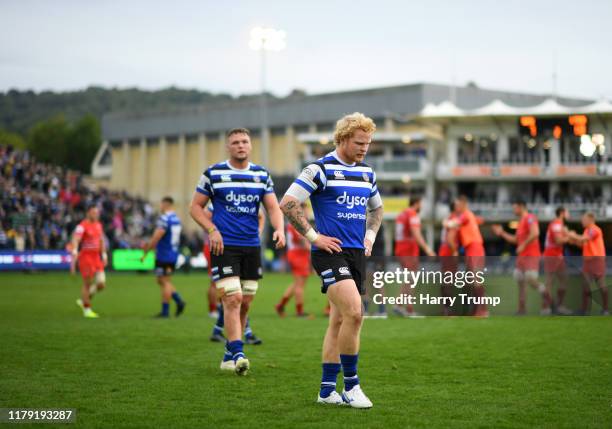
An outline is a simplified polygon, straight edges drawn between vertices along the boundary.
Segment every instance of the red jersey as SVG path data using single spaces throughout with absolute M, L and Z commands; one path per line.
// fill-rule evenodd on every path
M 293 225 L 289 223 L 287 226 L 287 234 L 286 236 L 287 250 L 308 250 L 308 248 L 304 241 L 303 236 L 297 231 Z
M 101 243 L 103 231 L 101 223 L 99 221 L 95 222 L 91 222 L 85 219 L 75 228 L 75 236 L 81 237 L 80 246 L 81 252 L 90 253 L 100 253 L 102 249 L 101 247 Z
M 458 224 L 455 216 L 452 212 L 443 223 L 441 234 L 441 243 L 439 251 L 439 256 L 451 256 L 451 249 L 450 244 L 452 244 L 454 249 L 458 249 L 459 245 L 458 240 L 458 236 L 456 233 L 452 243 L 449 244 L 448 238 L 448 234 L 451 229 L 456 229 Z
M 415 227 L 420 229 L 421 225 L 420 217 L 415 209 L 407 208 L 398 215 L 395 222 L 395 254 L 398 256 L 419 256 L 419 248 L 410 228 Z
M 598 226 L 594 224 L 584 230 L 584 235 L 590 239 L 583 246 L 583 256 L 592 257 L 601 257 L 605 256 L 605 248 L 603 239 L 603 235 L 601 230 Z
M 538 221 L 537 217 L 531 213 L 526 213 L 520 219 L 517 231 L 517 246 L 519 246 L 526 241 L 530 233 L 531 229 L 533 225 L 537 225 Z M 541 256 L 539 238 L 537 237 L 529 243 L 519 255 L 520 256 Z
M 454 218 L 459 223 L 459 239 L 463 247 L 467 248 L 472 244 L 476 243 L 482 246 L 483 242 L 482 236 L 479 229 L 478 222 L 475 215 L 470 210 L 466 210 Z
M 565 234 L 564 229 L 564 222 L 560 219 L 556 219 L 549 223 L 547 230 L 545 244 L 545 249 L 543 254 L 546 256 L 563 256 L 563 244 L 557 244 L 556 238 Z
M 421 224 L 420 218 L 415 209 L 409 208 L 401 212 L 396 219 L 395 224 L 395 237 L 396 243 L 400 242 L 404 243 L 408 242 L 412 242 L 416 243 L 411 230 L 412 227 L 418 227 L 420 230 Z

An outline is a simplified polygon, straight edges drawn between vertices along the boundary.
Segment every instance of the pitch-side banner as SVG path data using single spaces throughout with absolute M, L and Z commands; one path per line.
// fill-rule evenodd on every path
M 69 252 L 65 251 L 41 250 L 35 250 L 31 251 L 20 252 L 14 251 L 0 251 L 0 271 L 45 270 L 67 270 L 70 268 L 71 256 Z
M 147 257 L 141 263 L 141 258 L 144 252 L 140 249 L 121 249 L 112 251 L 112 269 L 119 271 L 141 271 L 152 270 L 155 265 L 155 254 L 152 252 L 148 253 Z

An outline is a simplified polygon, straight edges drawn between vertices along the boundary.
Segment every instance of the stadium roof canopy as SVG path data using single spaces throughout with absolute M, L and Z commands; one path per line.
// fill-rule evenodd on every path
M 579 106 L 568 106 L 559 104 L 555 99 L 549 98 L 538 104 L 531 106 L 515 107 L 508 105 L 504 101 L 497 99 L 482 107 L 475 109 L 462 109 L 447 101 L 437 105 L 433 104 L 429 104 L 418 114 L 422 118 L 445 118 L 507 116 L 537 116 L 546 115 L 550 116 L 561 115 L 588 114 L 608 114 L 612 115 L 612 104 L 607 100 L 603 100 Z
M 386 118 L 403 119 L 418 117 L 462 116 L 486 106 L 490 109 L 490 113 L 502 113 L 544 104 L 550 96 L 485 89 L 472 85 L 457 87 L 425 83 L 312 95 L 301 95 L 269 100 L 268 123 L 272 129 L 289 126 L 326 125 L 328 129 L 344 114 L 360 111 L 380 122 Z M 239 100 L 205 105 L 200 107 L 167 111 L 151 111 L 124 113 L 110 113 L 103 117 L 102 126 L 104 139 L 113 143 L 128 139 L 220 132 L 239 126 L 257 130 L 260 126 L 259 100 Z M 559 97 L 558 104 L 574 109 L 579 106 L 592 105 L 594 100 Z

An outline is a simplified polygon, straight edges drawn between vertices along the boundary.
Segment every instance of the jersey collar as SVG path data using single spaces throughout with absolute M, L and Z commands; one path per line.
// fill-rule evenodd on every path
M 251 162 L 248 162 L 247 168 L 241 169 L 233 167 L 228 158 L 228 160 L 225 161 L 225 163 L 231 170 L 241 172 L 249 171 L 252 165 Z
M 329 154 L 329 155 L 333 157 L 343 165 L 346 166 L 354 166 L 357 164 L 355 163 L 349 164 L 342 161 L 338 155 L 336 150 L 335 150 Z

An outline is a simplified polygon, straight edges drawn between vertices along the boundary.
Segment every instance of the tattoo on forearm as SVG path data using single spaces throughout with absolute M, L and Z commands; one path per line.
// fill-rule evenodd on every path
M 379 229 L 382 222 L 383 216 L 383 208 L 382 206 L 376 209 L 375 209 L 368 212 L 366 224 L 366 230 L 370 229 L 376 233 L 377 233 Z
M 294 201 L 288 201 L 282 208 L 282 210 L 287 217 L 291 224 L 297 229 L 300 234 L 305 235 L 308 230 L 310 230 L 311 226 L 306 217 L 300 205 Z

